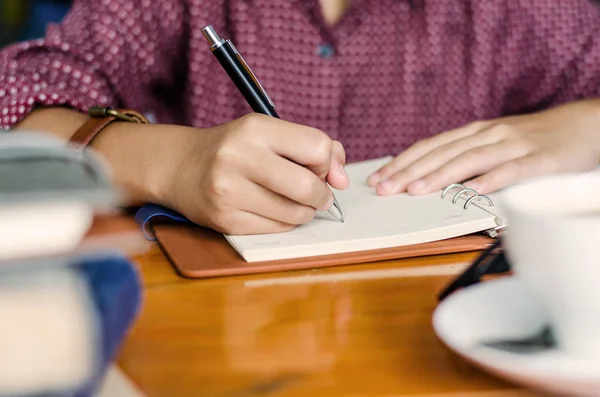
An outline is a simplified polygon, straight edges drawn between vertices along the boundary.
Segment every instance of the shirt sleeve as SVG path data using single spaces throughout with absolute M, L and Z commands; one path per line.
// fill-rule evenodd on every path
M 68 106 L 83 112 L 96 105 L 117 107 L 135 105 L 141 112 L 154 85 L 167 86 L 174 84 L 176 60 L 180 58 L 185 28 L 183 0 L 75 0 L 71 9 L 62 23 L 50 25 L 44 38 L 10 46 L 0 52 L 0 129 L 8 130 L 24 118 L 36 106 Z
M 589 0 L 525 0 L 521 1 L 505 0 L 505 6 L 508 11 L 503 16 L 508 18 L 497 26 L 504 27 L 498 31 L 495 43 L 502 47 L 496 54 L 497 78 L 495 84 L 507 84 L 498 91 L 507 93 L 504 99 L 505 114 L 511 114 L 537 110 L 580 99 L 600 96 L 600 36 L 598 32 L 600 25 L 600 3 Z

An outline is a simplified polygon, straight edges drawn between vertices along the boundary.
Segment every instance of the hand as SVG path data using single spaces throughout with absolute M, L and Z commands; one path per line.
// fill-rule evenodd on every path
M 307 223 L 315 216 L 316 210 L 328 210 L 333 202 L 333 195 L 326 182 L 336 189 L 346 189 L 350 183 L 344 170 L 345 153 L 340 143 L 333 141 L 322 131 L 257 114 L 251 114 L 226 124 L 203 131 L 193 130 L 186 145 L 188 149 L 176 156 L 179 160 L 172 169 L 164 190 L 167 204 L 181 212 L 193 221 L 227 234 L 247 234 L 280 232 L 289 230 L 300 224 Z
M 484 195 L 528 178 L 554 173 L 587 171 L 599 165 L 600 159 L 600 100 L 586 100 L 565 105 L 534 114 L 507 117 L 489 121 L 480 121 L 418 142 L 369 177 L 368 184 L 376 188 L 379 195 L 392 195 L 406 191 L 411 194 L 427 194 L 444 188 L 450 184 L 465 181 L 465 185 Z

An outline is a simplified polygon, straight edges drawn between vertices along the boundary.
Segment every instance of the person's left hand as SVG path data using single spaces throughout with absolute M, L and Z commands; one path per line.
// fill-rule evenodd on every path
M 484 195 L 528 178 L 554 173 L 587 171 L 599 165 L 600 161 L 600 100 L 585 100 L 572 103 L 534 114 L 506 117 L 488 121 L 479 121 L 416 143 L 369 177 L 368 184 L 376 189 L 378 195 L 391 195 L 404 192 L 417 195 L 429 193 L 442 189 L 451 184 L 466 181 L 465 185 Z

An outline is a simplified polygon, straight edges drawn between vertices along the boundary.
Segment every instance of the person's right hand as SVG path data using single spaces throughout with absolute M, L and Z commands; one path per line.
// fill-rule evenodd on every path
M 308 222 L 315 216 L 316 210 L 327 210 L 333 204 L 333 195 L 327 183 L 338 190 L 346 189 L 350 183 L 344 170 L 345 152 L 340 143 L 332 140 L 324 133 L 316 129 L 257 114 L 251 114 L 226 124 L 204 130 L 190 130 L 186 149 L 176 155 L 177 159 L 166 174 L 170 176 L 164 185 L 164 199 L 166 204 L 195 222 L 226 234 L 253 234 L 283 232 Z

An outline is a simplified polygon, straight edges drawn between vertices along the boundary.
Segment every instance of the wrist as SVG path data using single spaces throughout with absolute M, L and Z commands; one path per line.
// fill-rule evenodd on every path
M 116 185 L 124 190 L 130 203 L 134 202 L 138 203 L 149 202 L 168 206 L 172 206 L 173 195 L 171 187 L 177 172 L 178 164 L 181 153 L 186 147 L 191 128 L 167 125 L 140 124 L 123 122 L 113 122 L 104 129 L 93 141 L 90 146 L 103 155 L 111 166 L 114 181 Z

